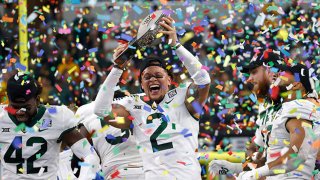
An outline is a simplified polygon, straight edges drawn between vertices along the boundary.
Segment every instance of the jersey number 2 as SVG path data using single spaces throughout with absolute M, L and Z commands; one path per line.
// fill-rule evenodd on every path
M 22 156 L 22 146 L 21 148 L 22 142 L 22 136 L 16 136 L 10 145 L 10 146 L 5 154 L 3 160 L 7 163 L 18 163 L 17 166 L 17 174 L 22 174 L 23 172 L 23 164 L 25 160 Z M 39 173 L 39 172 L 41 168 L 39 167 L 35 167 L 33 166 L 33 162 L 46 153 L 47 149 L 47 142 L 44 138 L 40 137 L 32 137 L 27 140 L 26 145 L 27 146 L 33 146 L 34 143 L 40 143 L 42 144 L 40 150 L 39 150 L 34 154 L 28 158 L 27 159 L 27 168 L 26 170 L 27 174 L 32 174 Z M 44 165 L 44 172 L 47 172 L 48 167 Z M 11 157 L 14 152 L 15 152 L 15 157 Z
M 163 114 L 159 113 L 156 113 L 149 115 L 147 119 L 147 124 L 153 123 L 153 120 L 161 118 L 161 123 L 160 125 L 154 132 L 150 137 L 150 139 L 153 151 L 154 152 L 160 151 L 173 148 L 173 146 L 172 142 L 170 142 L 162 144 L 158 144 L 157 139 L 160 135 L 165 129 L 167 127 L 168 123 L 166 120 L 166 118 Z

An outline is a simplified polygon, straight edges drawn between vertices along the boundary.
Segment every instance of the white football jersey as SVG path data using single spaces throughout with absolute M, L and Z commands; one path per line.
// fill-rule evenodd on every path
M 316 105 L 309 101 L 305 100 L 294 100 L 292 101 L 283 103 L 281 109 L 277 113 L 275 117 L 272 121 L 272 127 L 269 140 L 269 146 L 267 150 L 267 163 L 274 161 L 288 149 L 290 144 L 290 135 L 286 127 L 286 123 L 288 119 L 302 119 L 307 120 L 313 123 L 320 120 L 319 112 L 317 109 Z M 287 173 L 274 176 L 267 177 L 267 179 L 311 179 L 313 170 L 315 166 L 316 156 L 318 149 L 312 147 L 313 142 L 317 140 L 320 137 L 315 133 L 315 129 L 319 128 L 317 124 L 315 124 L 309 129 L 305 129 L 305 137 L 303 142 L 300 148 L 299 153 L 305 156 L 306 161 L 300 165 L 299 169 Z M 307 127 L 307 125 L 304 126 Z
M 256 123 L 258 127 L 257 129 L 256 129 L 254 142 L 261 147 L 266 148 L 268 147 L 269 135 L 271 130 L 272 124 L 272 120 L 275 116 L 277 112 L 281 107 L 281 104 L 275 105 L 267 104 L 265 107 L 265 104 L 260 104 L 259 107 L 259 111 L 258 118 Z
M 48 107 L 41 105 L 39 106 L 37 115 L 33 118 L 31 123 L 26 126 L 22 123 L 19 123 L 16 118 L 12 116 L 5 110 L 6 106 L 2 105 L 0 108 L 0 138 L 2 162 L 2 174 L 1 178 L 5 180 L 9 179 L 12 180 L 32 179 L 37 180 L 41 179 L 44 180 L 57 180 L 57 175 L 61 138 L 64 132 L 67 132 L 76 126 L 77 122 L 74 117 L 74 113 L 65 106 L 52 106 Z
M 144 175 L 142 169 L 142 160 L 134 138 L 131 134 L 130 129 L 123 130 L 109 126 L 104 122 L 104 120 L 95 115 L 93 111 L 94 103 L 90 103 L 79 107 L 76 113 L 76 116 L 80 123 L 84 123 L 83 124 L 89 133 L 94 132 L 92 136 L 93 145 L 97 152 L 100 157 L 101 161 L 102 170 L 104 174 L 106 179 L 110 176 L 118 177 L 128 179 L 138 179 L 135 177 L 140 177 L 140 179 L 144 179 Z M 134 172 L 129 174 L 129 168 L 136 168 Z M 136 178 L 129 178 L 134 177 Z
M 188 86 L 182 83 L 179 87 L 168 92 L 160 103 L 156 105 L 147 100 L 145 94 L 138 94 L 123 98 L 114 102 L 114 104 L 120 104 L 130 113 L 133 124 L 133 134 L 137 141 L 139 146 L 140 153 L 142 157 L 146 178 L 147 179 L 190 179 L 194 180 L 201 179 L 201 169 L 197 157 L 199 123 L 189 112 L 184 102 L 186 97 Z

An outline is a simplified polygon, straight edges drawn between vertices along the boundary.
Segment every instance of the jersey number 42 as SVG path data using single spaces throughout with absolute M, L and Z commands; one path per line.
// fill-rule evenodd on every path
M 32 174 L 39 173 L 39 172 L 41 168 L 39 167 L 34 167 L 33 165 L 34 161 L 38 159 L 44 155 L 46 153 L 47 149 L 47 142 L 44 138 L 40 137 L 30 137 L 26 142 L 26 146 L 32 146 L 36 143 L 40 143 L 41 144 L 41 148 L 34 154 L 28 158 L 26 159 L 22 158 L 22 136 L 16 136 L 13 140 L 3 158 L 6 163 L 17 163 L 16 167 L 17 169 L 16 170 L 17 174 L 23 174 L 24 170 L 23 167 L 23 163 L 27 163 L 26 169 L 26 173 L 28 174 Z M 48 168 L 47 166 L 43 166 L 44 170 L 43 172 L 47 172 Z M 11 157 L 14 153 L 15 157 Z

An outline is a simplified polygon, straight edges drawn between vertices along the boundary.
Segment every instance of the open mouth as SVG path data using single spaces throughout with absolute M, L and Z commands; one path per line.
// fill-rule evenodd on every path
M 149 87 L 151 94 L 155 94 L 159 92 L 160 90 L 160 85 L 153 85 L 149 86 Z

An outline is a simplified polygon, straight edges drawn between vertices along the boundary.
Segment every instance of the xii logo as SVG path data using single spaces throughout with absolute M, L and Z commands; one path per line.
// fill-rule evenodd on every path
M 2 128 L 2 132 L 10 132 L 10 128 Z

